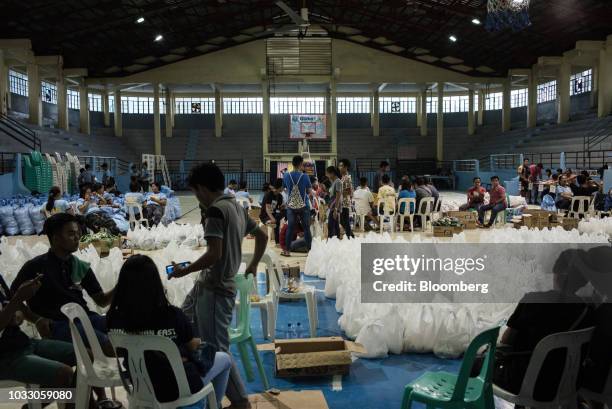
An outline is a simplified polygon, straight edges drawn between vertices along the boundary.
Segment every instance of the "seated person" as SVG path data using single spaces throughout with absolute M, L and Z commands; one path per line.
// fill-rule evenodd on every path
M 560 254 L 553 268 L 553 291 L 529 293 L 524 296 L 507 322 L 507 330 L 503 333 L 497 354 L 494 376 L 494 383 L 513 393 L 519 392 L 533 350 L 542 339 L 551 334 L 585 328 L 592 325 L 592 310 L 584 301 L 574 294 L 588 282 L 576 267 L 577 259 L 586 257 L 583 250 L 566 250 Z M 535 398 L 539 400 L 550 400 L 556 395 L 558 383 L 565 364 L 565 350 L 555 350 L 550 353 L 545 360 L 535 386 Z
M 22 332 L 19 327 L 25 318 L 31 321 L 35 321 L 39 318 L 31 312 L 23 303 L 32 298 L 40 288 L 42 275 L 38 274 L 31 279 L 23 281 L 15 287 L 15 291 L 11 292 L 3 279 L 0 275 L 0 381 L 10 380 L 28 384 L 40 385 L 41 388 L 75 388 L 73 368 L 76 364 L 74 349 L 71 343 L 47 339 L 32 339 Z M 67 408 L 74 408 L 74 404 L 67 404 Z
M 144 206 L 144 211 L 143 216 L 149 221 L 149 225 L 157 225 L 161 220 L 164 214 L 164 210 L 167 203 L 166 195 L 160 192 L 160 186 L 158 182 L 153 182 L 150 184 L 151 192 L 146 193 L 145 198 L 146 198 L 146 202 Z
M 241 181 L 239 186 L 239 190 L 235 192 L 235 196 L 236 198 L 240 198 L 247 199 L 252 205 L 253 201 L 253 200 L 250 195 L 247 188 L 247 182 L 245 181 Z
M 194 337 L 191 324 L 181 309 L 171 305 L 166 296 L 156 264 L 146 255 L 134 255 L 127 259 L 121 268 L 112 303 L 107 316 L 109 333 L 152 334 L 167 337 L 175 343 L 181 355 L 190 390 L 194 394 L 208 383 L 212 382 L 218 402 L 225 396 L 231 364 L 228 354 L 224 352 L 217 352 L 209 346 L 200 350 L 204 359 L 200 359 L 198 352 L 201 347 L 201 340 Z M 178 390 L 168 361 L 153 352 L 145 352 L 145 361 L 157 401 L 166 402 L 178 399 Z M 127 357 L 127 352 L 119 349 L 118 356 Z M 189 408 L 203 407 L 204 401 Z
M 76 202 L 77 210 L 78 214 L 83 215 L 90 213 L 99 211 L 98 202 L 95 197 L 92 193 L 92 188 L 88 185 L 82 185 L 80 192 L 80 198 Z
M 424 178 L 422 177 L 417 177 L 416 180 L 416 186 L 415 190 L 416 196 L 416 201 L 417 209 L 419 209 L 419 205 L 421 200 L 428 197 L 433 197 L 431 190 L 428 187 Z
M 105 197 L 104 185 L 100 183 L 97 183 L 92 186 L 92 192 L 91 194 L 94 200 L 98 206 L 106 206 L 112 204 L 112 197 L 110 201 L 110 202 L 106 200 L 110 196 L 106 195 L 106 199 Z
M 274 236 L 276 244 L 279 244 L 279 237 L 281 216 L 282 196 L 280 192 L 282 189 L 283 180 L 278 178 L 271 187 L 270 185 L 268 192 L 264 196 L 260 213 L 260 221 L 264 224 L 274 224 Z
M 47 218 L 48 217 L 57 213 L 68 213 L 72 214 L 73 210 L 70 205 L 66 200 L 62 199 L 61 191 L 59 187 L 54 186 L 50 189 L 47 202 L 43 208 L 43 212 Z
M 308 248 L 306 242 L 304 238 L 304 233 L 302 227 L 301 222 L 296 223 L 291 240 L 290 248 L 287 249 L 285 240 L 281 240 L 280 246 L 283 251 L 286 251 L 302 253 L 308 253 Z M 280 237 L 286 237 L 288 228 L 288 223 L 285 221 L 280 231 Z
M 125 211 L 129 216 L 128 205 L 128 201 L 133 201 L 137 204 L 138 208 L 142 208 L 145 202 L 145 196 L 141 192 L 141 184 L 137 181 L 132 181 L 129 186 L 130 193 L 129 191 L 124 195 L 125 201 Z M 135 216 L 136 220 L 140 219 L 139 211 L 134 211 Z
M 564 176 L 560 176 L 559 179 L 558 185 L 556 188 L 555 204 L 558 209 L 565 210 L 569 210 L 571 203 L 573 195 L 572 190 L 568 185 L 568 179 Z
M 478 223 L 481 227 L 488 228 L 492 226 L 496 219 L 498 213 L 507 208 L 506 195 L 505 189 L 499 182 L 499 177 L 494 175 L 491 179 L 492 186 L 489 193 L 490 195 L 489 204 L 480 206 L 478 210 Z M 485 212 L 489 210 L 491 211 L 489 222 L 484 225 L 484 220 Z
M 85 216 L 84 223 L 86 227 L 96 233 L 103 229 L 114 235 L 121 235 L 121 232 L 114 221 L 109 215 L 102 211 L 100 206 L 98 203 L 102 204 L 106 202 L 96 193 L 94 196 L 91 189 L 88 185 L 84 185 L 81 190 L 81 196 L 76 203 L 78 214 Z
M 477 210 L 483 205 L 486 192 L 485 188 L 481 186 L 481 181 L 480 177 L 475 177 L 473 180 L 473 186 L 467 190 L 467 203 L 459 207 L 459 211 L 467 211 L 471 209 Z
M 412 184 L 409 179 L 403 179 L 400 186 L 400 190 L 398 195 L 398 199 L 407 198 L 412 198 L 416 199 L 416 192 L 415 192 Z M 402 215 L 406 210 L 405 208 L 405 204 L 401 204 L 399 211 Z M 414 214 L 415 210 L 414 205 L 411 202 L 409 212 Z
M 367 220 L 365 224 L 362 228 L 366 230 L 376 229 L 377 221 L 373 214 L 374 200 L 372 192 L 369 190 L 367 178 L 361 177 L 359 181 L 360 183 L 359 187 L 353 192 L 353 197 L 355 205 L 355 211 L 358 216 L 365 215 Z
M 589 177 L 583 174 L 579 174 L 576 178 L 576 184 L 571 185 L 570 187 L 574 196 L 592 196 L 596 192 L 600 191 L 600 186 L 596 182 L 592 181 Z
M 379 214 L 382 214 L 382 210 L 387 206 L 392 209 L 395 208 L 396 194 L 395 190 L 391 183 L 389 175 L 383 174 L 381 178 L 382 185 L 378 188 L 378 194 L 379 202 L 382 198 L 383 202 L 380 209 L 378 209 Z
M 72 253 L 78 250 L 79 241 L 81 236 L 79 225 L 75 216 L 64 213 L 59 213 L 46 220 L 44 226 L 44 232 L 48 237 L 50 245 L 49 251 L 26 262 L 20 270 L 11 286 L 11 291 L 16 291 L 23 283 L 40 275 L 41 288 L 27 301 L 27 305 L 38 317 L 35 321 L 36 327 L 41 337 L 71 342 L 71 337 L 67 318 L 59 309 L 64 305 L 71 302 L 79 304 L 87 311 L 99 341 L 109 356 L 113 355 L 113 350 L 106 335 L 106 322 L 104 317 L 90 311 L 83 296 L 84 289 L 98 306 L 105 307 L 111 302 L 113 291 L 104 292 L 88 264 L 75 257 Z
M 437 202 L 439 198 L 439 193 L 437 189 L 434 185 L 432 181 L 428 176 L 426 179 L 425 177 L 426 182 L 426 186 L 431 193 L 432 197 L 434 197 L 434 207 Z
M 235 195 L 238 185 L 236 181 L 232 179 L 233 180 L 230 180 L 228 185 L 224 190 L 223 194 L 228 195 Z

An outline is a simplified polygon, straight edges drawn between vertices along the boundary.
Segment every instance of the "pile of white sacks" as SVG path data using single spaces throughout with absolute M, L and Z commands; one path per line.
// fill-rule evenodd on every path
M 607 217 L 600 219 L 596 218 L 584 219 L 580 221 L 578 226 L 578 230 L 583 233 L 603 233 L 607 234 L 612 237 L 612 217 Z
M 484 330 L 504 322 L 515 308 L 515 304 L 463 304 L 455 303 L 417 304 L 361 304 L 361 243 L 424 243 L 439 242 L 438 238 L 415 235 L 410 241 L 402 237 L 393 239 L 387 234 L 381 235 L 370 233 L 365 237 L 352 240 L 331 239 L 327 241 L 315 239 L 305 264 L 305 274 L 325 278 L 325 297 L 336 299 L 336 310 L 340 313 L 339 324 L 348 336 L 363 344 L 368 351 L 365 357 L 384 357 L 389 353 L 398 354 L 405 352 L 432 352 L 441 357 L 458 357 L 464 352 L 473 337 Z M 506 228 L 483 231 L 480 237 L 480 243 L 609 243 L 606 234 L 581 234 L 576 230 L 568 231 L 558 228 L 551 230 L 535 230 Z M 450 242 L 465 243 L 467 238 L 463 233 L 453 237 Z
M 203 226 L 200 224 L 177 224 L 173 222 L 166 226 L 160 224 L 149 229 L 138 227 L 134 230 L 129 230 L 127 236 L 130 246 L 135 249 L 148 250 L 164 249 L 171 243 L 181 246 L 194 249 L 205 244 Z

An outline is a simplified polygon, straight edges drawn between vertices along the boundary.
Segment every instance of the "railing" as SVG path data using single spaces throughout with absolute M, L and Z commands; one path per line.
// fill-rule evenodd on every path
M 608 164 L 608 165 L 612 164 L 612 150 L 600 150 L 596 151 L 589 151 L 565 152 L 565 167 L 573 169 L 596 169 Z
M 114 176 L 116 176 L 130 172 L 129 166 L 129 162 L 123 160 L 115 157 L 91 156 L 78 156 L 79 161 L 82 165 L 89 164 L 92 168 L 92 172 L 102 172 L 101 165 L 105 162 L 108 166 L 108 168 Z
M 268 151 L 271 153 L 299 153 L 299 143 L 302 140 L 268 140 Z M 308 139 L 308 145 L 310 153 L 331 153 L 331 141 L 327 139 L 328 140 L 324 140 Z
M 15 167 L 15 160 L 17 153 L 7 152 L 0 152 L 0 174 L 4 174 L 9 173 L 14 171 Z
M 593 126 L 587 131 L 583 139 L 583 150 L 586 152 L 593 150 L 598 144 L 605 142 L 608 138 L 612 137 L 612 116 L 608 116 L 602 120 L 594 122 Z
M 32 150 L 36 150 L 41 151 L 41 141 L 38 137 L 35 132 L 17 121 L 4 114 L 0 114 L 0 129 L 10 137 L 20 143 Z
M 495 154 L 488 157 L 488 170 L 492 171 L 496 170 L 505 169 L 516 169 L 521 162 L 521 154 Z M 483 169 L 483 162 L 481 159 L 481 164 L 480 168 Z
M 453 163 L 453 172 L 462 171 L 475 172 L 479 172 L 479 161 L 476 159 L 471 159 L 467 160 L 454 160 Z
M 541 163 L 545 168 L 556 169 L 562 165 L 561 152 L 547 152 L 545 153 L 524 153 L 523 156 L 524 159 L 529 159 L 530 163 L 534 163 L 536 164 Z

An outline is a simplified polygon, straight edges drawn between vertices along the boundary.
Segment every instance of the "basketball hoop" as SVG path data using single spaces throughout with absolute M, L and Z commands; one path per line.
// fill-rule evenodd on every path
M 500 31 L 506 28 L 511 28 L 514 32 L 522 30 L 531 25 L 529 17 L 529 8 L 530 0 L 488 0 L 487 5 L 487 15 L 485 23 L 485 28 L 489 31 Z

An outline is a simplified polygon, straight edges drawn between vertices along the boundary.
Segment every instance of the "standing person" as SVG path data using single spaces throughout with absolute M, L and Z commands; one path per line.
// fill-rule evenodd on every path
M 529 202 L 528 190 L 529 184 L 530 170 L 529 163 L 529 159 L 525 158 L 522 165 L 517 168 L 517 172 L 521 189 L 520 190 L 520 195 L 526 198 L 527 202 Z
M 282 218 L 281 213 L 281 208 L 283 201 L 282 195 L 280 194 L 280 190 L 282 190 L 282 179 L 277 179 L 271 187 L 270 185 L 268 192 L 264 194 L 260 215 L 260 221 L 264 224 L 275 224 L 274 231 L 276 245 L 280 245 L 281 241 L 279 234 L 280 232 L 280 223 Z
M 101 166 L 102 172 L 102 183 L 105 187 L 108 184 L 109 178 L 113 177 L 112 176 L 112 175 L 108 168 L 108 164 L 107 163 L 103 163 Z
M 529 167 L 529 182 L 532 188 L 531 190 L 530 203 L 536 205 L 541 201 L 541 197 L 539 197 L 539 183 L 542 177 L 543 164 L 541 163 L 536 164 L 531 164 Z
M 84 168 L 84 171 L 79 175 L 80 179 L 78 182 L 79 182 L 79 188 L 84 185 L 92 185 L 95 181 L 95 179 L 92 172 L 91 171 L 91 166 L 92 165 L 86 164 Z
M 246 268 L 245 274 L 256 274 L 258 264 L 265 251 L 268 239 L 266 233 L 258 227 L 256 222 L 249 217 L 247 210 L 238 204 L 232 195 L 223 195 L 224 183 L 224 175 L 215 164 L 200 164 L 191 170 L 187 182 L 206 213 L 204 236 L 207 242 L 207 250 L 198 260 L 184 268 L 174 265 L 174 272 L 168 278 L 182 277 L 194 272 L 200 272 L 193 289 L 187 297 L 183 309 L 192 317 L 196 336 L 220 350 L 229 353 L 230 344 L 229 331 L 235 302 L 236 290 L 235 276 L 240 266 L 242 258 L 242 240 L 248 233 L 255 236 L 255 246 L 253 258 Z M 248 396 L 233 358 L 227 392 L 227 396 L 232 403 L 231 409 L 251 408 Z
M 477 210 L 483 205 L 486 192 L 485 188 L 481 186 L 481 181 L 480 177 L 475 177 L 473 180 L 473 186 L 467 190 L 467 203 L 460 206 L 459 209 L 461 211 L 467 211 L 471 209 Z
M 381 180 L 384 175 L 388 175 L 390 168 L 389 162 L 388 162 L 384 160 L 380 162 L 379 169 L 376 174 L 374 181 L 373 192 L 378 193 L 379 188 L 385 183 Z M 391 186 L 393 187 L 393 185 L 391 182 Z
M 495 221 L 498 213 L 507 207 L 505 188 L 499 184 L 499 176 L 492 176 L 491 181 L 492 187 L 490 191 L 490 195 L 489 204 L 481 206 L 478 210 L 478 222 L 481 227 L 490 228 Z M 492 212 L 488 223 L 484 224 L 484 220 L 485 212 L 489 210 Z
M 330 238 L 335 236 L 339 238 L 340 234 L 339 224 L 341 204 L 342 188 L 342 183 L 339 177 L 339 172 L 337 168 L 333 166 L 329 166 L 326 170 L 326 175 L 331 184 L 329 191 L 330 197 L 328 221 L 328 237 Z
M 285 174 L 283 180 L 283 186 L 287 189 L 288 195 L 286 208 L 288 225 L 287 235 L 285 239 L 287 248 L 290 248 L 292 236 L 297 217 L 301 219 L 302 225 L 307 246 L 310 250 L 312 239 L 310 228 L 310 212 L 308 196 L 311 188 L 311 184 L 308 176 L 303 171 L 303 157 L 298 155 L 292 158 L 293 171 Z M 284 256 L 290 256 L 290 252 L 286 251 L 280 253 Z
M 149 191 L 150 176 L 151 176 L 149 171 L 148 168 L 148 164 L 146 161 L 142 163 L 140 174 L 140 182 L 143 192 L 146 193 Z
M 201 346 L 200 339 L 194 337 L 192 328 L 187 317 L 180 309 L 171 305 L 166 296 L 157 267 L 150 257 L 138 254 L 128 258 L 121 268 L 114 297 L 107 315 L 109 333 L 150 334 L 163 336 L 172 340 L 178 346 L 191 394 L 200 391 L 204 385 L 212 382 L 219 405 L 225 395 L 231 364 L 229 355 L 224 352 L 216 352 L 208 347 L 201 349 L 203 355 L 212 362 L 204 362 L 198 358 L 197 353 Z M 178 389 L 168 361 L 164 357 L 153 354 L 145 354 L 145 363 L 151 378 L 152 388 L 158 402 L 167 402 L 175 400 L 178 396 Z M 127 358 L 127 353 L 119 349 L 118 356 Z
M 347 159 L 343 159 L 339 161 L 339 170 L 341 177 L 342 197 L 341 204 L 340 223 L 344 229 L 347 238 L 354 238 L 354 234 L 352 232 L 350 222 L 350 212 L 352 204 L 353 187 L 351 177 L 349 173 L 350 167 L 350 161 Z

